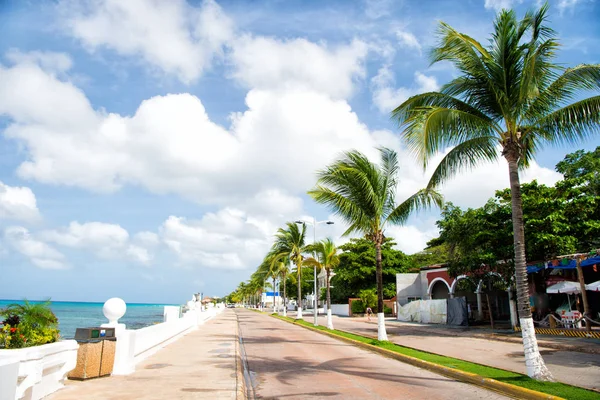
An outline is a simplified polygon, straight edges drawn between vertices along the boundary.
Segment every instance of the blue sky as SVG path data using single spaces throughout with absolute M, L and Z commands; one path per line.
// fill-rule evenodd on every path
M 103 301 L 115 295 L 131 302 L 184 302 L 196 291 L 210 296 L 227 294 L 252 273 L 271 243 L 273 233 L 287 221 L 314 216 L 318 219 L 333 218 L 304 195 L 314 183 L 314 173 L 343 151 L 354 147 L 374 156 L 374 147 L 384 145 L 398 150 L 403 168 L 398 197 L 406 197 L 423 186 L 427 178 L 401 143 L 388 111 L 412 94 L 436 89 L 456 73 L 448 64 L 430 66 L 427 57 L 439 19 L 483 42 L 487 39 L 497 9 L 513 6 L 520 15 L 540 3 L 528 0 L 408 1 L 208 1 L 93 0 L 0 1 L 0 151 L 0 298 L 45 298 L 60 300 Z M 594 0 L 552 0 L 550 19 L 563 45 L 558 61 L 567 66 L 600 61 L 600 5 Z M 487 164 L 454 179 L 442 189 L 448 199 L 464 207 L 480 205 L 508 182 L 505 164 Z M 388 227 L 388 234 L 396 238 L 399 248 L 409 253 L 419 251 L 436 233 L 436 211 L 413 217 L 405 227 Z M 561 177 L 552 168 L 569 151 L 595 148 L 600 142 L 595 137 L 576 147 L 543 149 L 523 178 L 551 184 Z M 338 221 L 335 225 L 320 225 L 316 236 L 338 239 L 345 227 Z

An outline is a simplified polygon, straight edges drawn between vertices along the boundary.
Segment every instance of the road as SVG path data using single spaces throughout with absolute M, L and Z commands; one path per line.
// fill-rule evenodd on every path
M 266 315 L 242 309 L 236 309 L 240 331 L 256 399 L 410 399 L 505 399 L 500 394 L 456 381 L 361 349 L 318 333 L 276 319 Z

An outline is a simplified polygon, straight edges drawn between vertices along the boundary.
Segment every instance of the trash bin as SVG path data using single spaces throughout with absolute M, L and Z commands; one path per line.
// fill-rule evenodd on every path
M 76 328 L 75 339 L 79 344 L 76 367 L 68 375 L 68 379 L 82 380 L 110 375 L 112 371 L 114 363 L 116 345 L 115 328 L 101 327 L 95 327 L 91 328 Z

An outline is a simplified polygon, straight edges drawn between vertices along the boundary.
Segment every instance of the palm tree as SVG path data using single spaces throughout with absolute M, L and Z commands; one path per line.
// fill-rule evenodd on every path
M 439 43 L 431 52 L 431 64 L 449 60 L 457 69 L 461 75 L 443 86 L 438 92 L 429 92 L 412 97 L 392 111 L 392 115 L 404 129 L 403 138 L 426 166 L 431 157 L 448 147 L 454 146 L 445 156 L 433 173 L 428 187 L 433 187 L 448 180 L 453 174 L 465 167 L 473 167 L 483 160 L 496 160 L 500 154 L 508 162 L 512 207 L 517 297 L 528 376 L 540 380 L 553 379 L 539 353 L 530 309 L 527 283 L 523 217 L 519 176 L 519 170 L 528 166 L 536 150 L 544 145 L 574 143 L 598 131 L 600 126 L 600 96 L 582 98 L 585 91 L 597 91 L 600 87 L 600 65 L 581 65 L 565 69 L 553 63 L 559 44 L 552 29 L 545 25 L 548 8 L 547 3 L 537 11 L 527 12 L 523 19 L 518 21 L 514 11 L 504 10 L 497 15 L 489 45 L 484 46 L 442 22 L 439 28 Z
M 376 276 L 378 300 L 378 340 L 387 340 L 383 309 L 382 265 L 381 248 L 384 238 L 384 230 L 387 224 L 404 224 L 413 211 L 435 204 L 441 205 L 443 197 L 431 188 L 422 190 L 413 195 L 399 205 L 396 205 L 395 198 L 397 187 L 398 162 L 396 153 L 390 149 L 380 148 L 381 166 L 370 162 L 366 156 L 357 151 L 346 152 L 342 157 L 318 173 L 318 185 L 307 193 L 318 203 L 326 205 L 350 226 L 343 235 L 347 236 L 355 232 L 364 234 L 366 238 L 373 242 L 376 250 Z
M 338 255 L 337 248 L 331 239 L 328 238 L 307 247 L 307 250 L 316 254 L 316 257 L 310 257 L 304 260 L 304 265 L 320 269 L 325 269 L 326 273 L 326 293 L 327 315 L 327 325 L 328 329 L 333 329 L 333 326 L 331 310 L 330 285 L 330 275 L 332 270 L 339 265 L 340 260 Z
M 297 319 L 302 319 L 301 292 L 301 271 L 303 258 L 303 254 L 306 250 L 305 238 L 306 236 L 306 224 L 298 225 L 292 222 L 287 222 L 287 229 L 279 228 L 275 237 L 275 241 L 268 256 L 274 263 L 284 261 L 286 258 L 291 260 L 296 267 L 297 274 L 298 308 Z
M 286 280 L 289 270 L 288 263 L 290 263 L 289 258 L 285 257 L 284 258 L 275 263 L 275 271 L 277 275 L 281 277 L 281 283 L 283 283 L 283 316 L 287 316 L 287 307 Z

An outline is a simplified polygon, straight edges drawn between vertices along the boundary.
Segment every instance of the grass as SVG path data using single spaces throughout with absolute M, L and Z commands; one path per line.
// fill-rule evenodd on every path
M 330 330 L 323 326 L 313 326 L 313 324 L 302 320 L 298 320 L 288 317 L 284 317 L 272 314 L 274 316 L 285 321 L 323 331 L 339 336 L 375 346 L 408 356 L 458 370 L 472 373 L 484 377 L 494 379 L 498 381 L 567 399 L 585 400 L 600 399 L 600 393 L 595 392 L 578 387 L 556 382 L 540 382 L 532 379 L 525 375 L 501 369 L 491 367 L 454 358 L 426 352 L 398 345 L 391 342 L 383 342 L 370 338 L 338 330 Z

